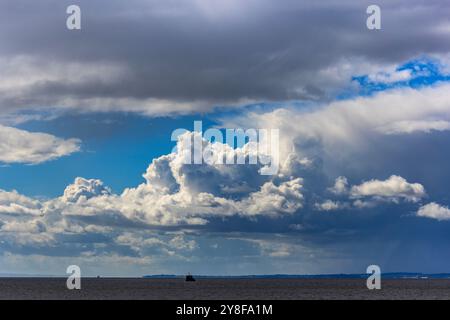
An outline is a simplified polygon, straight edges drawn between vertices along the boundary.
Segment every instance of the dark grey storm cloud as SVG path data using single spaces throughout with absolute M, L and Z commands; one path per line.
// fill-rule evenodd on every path
M 445 55 L 450 51 L 448 10 L 450 6 L 447 1 L 377 1 L 382 11 L 382 30 L 371 31 L 366 28 L 366 8 L 372 1 L 210 1 L 203 0 L 181 1 L 145 1 L 141 0 L 121 1 L 76 1 L 82 11 L 82 31 L 70 31 L 66 29 L 66 8 L 74 1 L 49 1 L 1 0 L 0 5 L 0 68 L 3 74 L 0 79 L 1 107 L 4 111 L 19 108 L 55 107 L 65 106 L 92 108 L 96 110 L 122 109 L 153 113 L 202 111 L 215 105 L 236 104 L 252 101 L 268 101 L 298 99 L 327 99 L 346 86 L 354 72 L 370 72 L 370 67 L 394 65 L 420 55 Z

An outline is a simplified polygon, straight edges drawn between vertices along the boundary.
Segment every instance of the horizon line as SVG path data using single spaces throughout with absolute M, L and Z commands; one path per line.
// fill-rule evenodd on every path
M 251 274 L 229 275 L 217 275 L 191 274 L 195 277 L 200 278 L 328 278 L 364 278 L 372 274 L 370 273 L 330 273 L 308 274 L 293 274 L 276 273 L 272 274 Z M 427 277 L 425 278 L 444 277 L 450 278 L 450 272 L 438 272 L 434 273 L 418 272 L 407 272 L 397 271 L 395 272 L 381 272 L 381 275 L 385 277 L 402 278 Z M 92 276 L 94 275 L 83 276 L 80 278 L 91 279 L 101 278 L 132 279 L 151 278 L 156 279 L 173 278 L 183 278 L 188 274 L 145 274 L 147 275 L 136 276 L 106 275 L 104 276 L 100 275 Z M 0 273 L 0 278 L 67 278 L 67 275 L 52 275 L 28 274 Z

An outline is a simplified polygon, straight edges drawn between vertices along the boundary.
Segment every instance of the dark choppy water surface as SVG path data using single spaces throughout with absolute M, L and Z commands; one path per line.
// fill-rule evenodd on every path
M 88 278 L 82 279 L 82 290 L 66 290 L 66 279 L 60 278 L 0 278 L 0 299 L 181 299 L 212 299 L 216 300 L 239 299 L 390 299 L 450 299 L 450 279 L 390 280 L 382 280 L 382 290 L 367 290 L 365 279 L 200 279 L 195 282 L 186 282 L 182 279 L 130 279 L 106 278 L 98 279 Z

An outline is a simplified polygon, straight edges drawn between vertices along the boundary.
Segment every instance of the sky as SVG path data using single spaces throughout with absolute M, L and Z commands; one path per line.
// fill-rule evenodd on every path
M 446 1 L 393 0 L 376 2 L 381 10 L 381 30 L 369 30 L 366 25 L 368 1 L 212 0 L 49 1 L 0 0 L 0 274 L 65 275 L 67 265 L 79 265 L 84 276 L 140 276 L 150 274 L 200 274 L 207 275 L 364 273 L 368 265 L 378 264 L 383 272 L 450 272 L 450 198 L 449 191 L 450 99 L 450 3 Z M 273 163 L 278 158 L 277 172 L 266 175 L 267 163 L 224 164 L 183 162 L 192 142 L 208 129 L 237 129 L 278 130 L 278 152 L 263 155 Z M 224 151 L 226 156 L 251 158 L 253 143 L 247 140 L 237 146 L 203 137 L 202 147 Z M 68 30 L 66 8 L 74 3 L 81 8 L 81 30 Z M 178 128 L 187 130 L 178 140 L 171 135 Z M 203 132 L 195 131 L 195 122 L 202 121 Z

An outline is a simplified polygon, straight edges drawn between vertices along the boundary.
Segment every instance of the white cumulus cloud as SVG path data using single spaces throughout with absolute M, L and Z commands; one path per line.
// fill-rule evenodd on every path
M 346 177 L 341 176 L 337 178 L 336 177 L 335 183 L 333 187 L 329 188 L 329 192 L 330 191 L 335 194 L 338 195 L 346 194 L 348 191 L 348 181 Z
M 350 193 L 353 198 L 371 197 L 395 201 L 402 199 L 413 202 L 417 202 L 426 195 L 424 187 L 418 183 L 410 183 L 400 176 L 393 175 L 383 181 L 374 179 L 352 187 Z
M 97 196 L 104 195 L 110 195 L 111 191 L 108 187 L 104 186 L 103 182 L 99 180 L 95 179 L 86 179 L 79 177 L 77 177 L 74 182 L 74 183 L 66 187 L 64 191 L 63 200 L 70 202 L 76 202 L 82 197 L 89 199 Z
M 450 210 L 447 206 L 442 206 L 434 202 L 421 206 L 417 212 L 417 216 L 421 217 L 425 217 L 438 220 L 441 221 L 446 220 L 450 220 Z
M 169 226 L 206 225 L 215 217 L 224 218 L 234 216 L 252 219 L 262 216 L 275 217 L 294 214 L 303 207 L 303 179 L 299 177 L 262 176 L 258 173 L 262 165 L 244 164 L 240 165 L 184 164 L 183 159 L 188 147 L 181 138 L 177 145 L 177 152 L 154 159 L 143 176 L 147 180 L 136 187 L 125 189 L 122 194 L 115 194 L 100 180 L 77 177 L 73 184 L 66 187 L 62 196 L 47 200 L 34 199 L 21 195 L 15 191 L 0 191 L 0 241 L 23 246 L 57 246 L 60 239 L 78 239 L 74 242 L 98 242 L 106 246 L 104 250 L 119 250 L 106 247 L 114 243 L 121 248 L 125 246 L 137 253 L 142 254 L 151 248 L 157 248 L 172 256 L 179 251 L 192 251 L 197 247 L 196 243 L 180 234 L 172 236 L 163 241 L 152 235 L 141 234 L 137 230 Z M 243 153 L 247 157 L 251 149 L 245 146 L 237 149 L 223 148 L 232 154 Z M 245 188 L 237 188 L 243 177 L 253 177 L 254 184 L 250 185 Z M 92 254 L 91 248 L 83 254 Z M 203 141 L 208 146 L 210 142 Z
M 62 139 L 49 134 L 30 132 L 11 127 L 0 125 L 0 162 L 7 163 L 16 163 L 37 164 L 71 154 L 80 150 L 80 140 L 76 139 Z
M 344 206 L 338 202 L 330 200 L 325 200 L 324 202 L 320 203 L 316 203 L 315 206 L 316 210 L 323 211 L 331 211 L 340 209 Z

